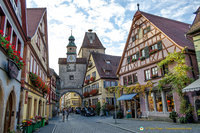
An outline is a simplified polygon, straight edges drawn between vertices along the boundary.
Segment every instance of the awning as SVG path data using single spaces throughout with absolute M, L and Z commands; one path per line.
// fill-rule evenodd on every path
M 199 91 L 200 89 L 200 79 L 198 79 L 192 83 L 183 89 L 182 88 L 182 92 L 186 92 Z
M 135 94 L 131 94 L 123 95 L 117 99 L 118 101 L 123 100 L 132 100 L 134 96 L 135 97 L 137 94 L 136 92 Z

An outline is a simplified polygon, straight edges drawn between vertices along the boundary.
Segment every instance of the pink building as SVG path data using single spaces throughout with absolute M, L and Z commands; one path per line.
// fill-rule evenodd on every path
M 165 119 L 169 117 L 169 113 L 173 110 L 179 112 L 180 105 L 180 101 L 178 96 L 176 93 L 172 92 L 172 88 L 170 87 L 163 88 L 162 91 L 158 91 L 157 85 L 159 80 L 161 79 L 168 70 L 170 71 L 174 65 L 165 66 L 161 69 L 156 65 L 165 58 L 169 54 L 167 53 L 179 52 L 185 47 L 187 47 L 187 51 L 185 54 L 186 58 L 185 59 L 188 66 L 192 67 L 192 70 L 188 74 L 189 77 L 196 79 L 198 74 L 198 70 L 196 58 L 193 44 L 191 40 L 185 36 L 189 28 L 189 24 L 184 23 L 166 18 L 161 17 L 146 13 L 138 10 L 134 15 L 130 30 L 128 36 L 120 63 L 118 69 L 117 73 L 119 77 L 120 83 L 122 85 L 128 86 L 128 87 L 136 85 L 136 83 L 143 85 L 150 81 L 153 83 L 153 89 L 150 95 L 149 88 L 146 88 L 145 95 L 138 94 L 135 98 L 137 100 L 136 104 L 137 112 L 141 112 L 141 117 L 148 117 L 161 119 Z M 122 101 L 121 104 L 124 110 L 124 114 L 129 109 L 132 113 L 133 118 L 135 114 L 134 100 L 130 100 L 128 101 Z

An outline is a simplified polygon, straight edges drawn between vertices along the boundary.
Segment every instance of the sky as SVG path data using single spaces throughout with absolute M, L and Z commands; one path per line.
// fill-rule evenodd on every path
M 75 43 L 77 47 L 77 55 L 82 44 L 85 33 L 88 29 L 92 29 L 96 33 L 103 45 L 106 49 L 106 54 L 122 56 L 122 54 L 128 35 L 131 25 L 133 16 L 137 10 L 137 3 L 139 3 L 141 11 L 160 16 L 176 20 L 190 24 L 193 22 L 195 15 L 194 13 L 200 5 L 200 0 L 27 0 L 27 8 L 36 8 L 47 7 L 48 33 L 49 57 L 49 66 L 55 70 L 58 75 L 59 73 L 58 58 L 66 58 L 66 47 L 68 43 L 68 39 L 71 34 L 71 28 L 72 30 L 72 34 L 75 38 Z

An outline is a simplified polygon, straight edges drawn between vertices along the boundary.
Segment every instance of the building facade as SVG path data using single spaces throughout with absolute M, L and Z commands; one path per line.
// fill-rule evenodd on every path
M 58 78 L 59 78 L 55 71 L 53 70 L 55 69 L 49 68 L 48 84 L 50 91 L 49 89 L 49 93 L 47 97 L 47 117 L 50 118 L 51 118 L 57 115 L 58 109 L 58 101 L 59 95 L 57 95 L 57 85 L 56 83 Z
M 67 108 L 74 108 L 75 109 L 77 107 L 83 106 L 82 105 L 81 99 L 79 95 L 73 92 L 68 92 L 70 93 L 66 93 L 65 96 L 65 103 L 64 107 Z
M 109 93 L 108 90 L 105 89 L 112 86 L 117 86 L 118 84 L 118 78 L 116 75 L 116 71 L 121 57 L 108 55 L 100 53 L 92 52 L 89 58 L 89 61 L 87 66 L 87 70 L 85 75 L 85 79 L 83 89 L 83 94 L 84 98 L 83 101 L 85 106 L 95 106 L 99 101 L 101 106 L 102 106 L 106 103 L 110 105 L 114 105 L 114 99 L 113 94 Z
M 160 69 L 158 68 L 157 64 L 166 57 L 168 53 L 179 52 L 185 47 L 187 47 L 187 52 L 185 53 L 185 57 L 186 64 L 193 69 L 188 73 L 189 78 L 197 79 L 198 71 L 194 47 L 192 43 L 185 34 L 188 30 L 189 24 L 184 23 L 157 16 L 143 12 L 138 10 L 135 14 L 132 22 L 128 37 L 118 69 L 117 73 L 119 76 L 119 80 L 120 84 L 128 87 L 135 86 L 137 82 L 141 85 L 145 85 L 150 80 L 153 84 L 153 89 L 150 94 L 149 88 L 146 88 L 145 95 L 138 94 L 138 97 L 135 98 L 137 103 L 137 112 L 141 112 L 143 117 L 149 117 L 161 119 L 163 118 L 165 119 L 169 117 L 169 113 L 173 110 L 179 113 L 180 104 L 180 100 L 178 94 L 174 92 L 172 93 L 172 88 L 165 88 L 160 92 L 157 88 L 158 82 L 164 75 L 168 71 L 172 70 L 175 64 L 171 64 Z M 127 102 L 122 100 L 122 104 L 124 109 L 124 113 L 129 110 L 134 111 L 134 101 Z
M 9 129 L 10 131 L 16 130 L 17 123 L 19 122 L 20 101 L 21 81 L 22 67 L 25 66 L 19 63 L 23 61 L 22 60 L 24 52 L 24 47 L 26 44 L 27 40 L 26 35 L 27 31 L 26 26 L 26 1 L 24 0 L 14 0 L 16 1 L 8 0 L 1 0 L 0 3 L 0 27 L 1 33 L 0 38 L 1 36 L 0 47 L 0 106 L 0 113 L 1 117 L 0 122 L 0 132 L 3 133 L 7 133 Z
M 34 116 L 40 116 L 45 117 L 47 114 L 46 106 L 47 102 L 47 97 L 49 90 L 49 88 L 47 82 L 47 78 L 49 71 L 48 50 L 48 43 L 47 22 L 47 12 L 46 8 L 28 8 L 27 11 L 28 36 L 28 42 L 26 48 L 25 46 L 24 58 L 26 65 L 23 70 L 22 79 L 24 80 L 22 85 L 23 89 L 21 93 L 21 103 L 22 101 L 21 108 L 21 121 L 27 119 L 31 119 L 36 117 Z
M 197 80 L 192 83 L 182 90 L 189 98 L 190 102 L 194 108 L 194 112 L 193 112 L 195 120 L 198 121 L 200 121 L 200 76 Z M 199 71 L 200 73 L 200 6 L 195 13 L 196 15 L 196 16 L 191 27 L 187 33 L 187 35 L 192 37 L 195 48 L 196 55 L 198 64 Z

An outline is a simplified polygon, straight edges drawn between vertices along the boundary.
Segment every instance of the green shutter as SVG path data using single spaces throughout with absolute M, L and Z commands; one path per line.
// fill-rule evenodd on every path
M 158 50 L 162 50 L 162 41 L 160 41 L 156 44 L 158 45 Z
M 129 65 L 131 61 L 131 57 L 129 56 L 128 55 L 127 60 L 127 61 Z
M 145 58 L 148 58 L 149 56 L 149 47 L 147 46 L 144 48 L 145 52 Z
M 139 51 L 137 51 L 136 54 L 136 58 L 138 61 L 139 57 Z

